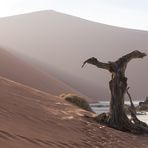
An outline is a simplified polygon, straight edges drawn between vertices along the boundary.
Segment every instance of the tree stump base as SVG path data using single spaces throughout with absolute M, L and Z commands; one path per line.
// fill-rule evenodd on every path
M 95 119 L 97 122 L 98 123 L 112 128 L 125 132 L 127 132 L 135 134 L 148 134 L 148 125 L 144 122 L 141 121 L 137 119 L 132 120 L 128 119 L 123 120 L 125 119 L 123 119 L 122 126 L 115 125 L 111 120 L 111 118 L 110 113 L 103 113 L 99 114 L 99 115 L 95 117 Z

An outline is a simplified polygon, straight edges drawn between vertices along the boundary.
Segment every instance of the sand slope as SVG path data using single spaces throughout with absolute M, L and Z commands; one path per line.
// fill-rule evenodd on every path
M 113 130 L 109 128 L 99 125 L 94 122 L 84 118 L 84 114 L 91 115 L 91 114 L 80 109 L 72 105 L 65 101 L 51 95 L 18 83 L 9 80 L 4 78 L 0 77 L 0 147 L 7 148 L 42 148 L 40 147 L 47 148 L 105 148 L 103 147 L 112 148 L 128 148 L 126 147 L 135 148 L 148 148 L 148 141 L 146 136 L 136 136 L 128 134 Z
M 91 66 L 86 66 L 88 67 L 82 70 L 81 67 L 82 62 L 89 57 L 95 56 L 100 60 L 105 62 L 109 61 L 114 60 L 130 51 L 137 50 L 148 52 L 148 44 L 147 40 L 148 36 L 148 32 L 142 31 L 119 28 L 102 24 L 92 22 L 71 16 L 55 12 L 56 11 L 43 11 L 39 12 L 33 13 L 4 18 L 0 19 L 0 45 L 20 53 L 36 59 L 45 65 L 47 65 L 47 69 L 49 69 L 45 71 L 50 75 L 53 70 L 53 74 L 73 87 L 92 98 L 106 99 L 109 97 L 108 84 L 110 77 L 108 73 Z M 137 61 L 135 60 L 129 64 L 127 72 L 127 76 L 129 77 L 129 85 L 131 88 L 130 93 L 131 91 L 133 99 L 141 99 L 147 96 L 147 92 L 148 84 L 147 80 L 148 70 L 144 67 L 147 67 L 148 62 L 148 58 L 143 59 L 145 60 Z
M 12 54 L 3 49 L 0 49 L 0 75 L 8 78 L 15 81 L 31 86 L 31 87 L 39 89 L 46 92 L 50 92 L 51 94 L 58 95 L 62 93 L 64 93 L 73 92 L 78 93 L 77 91 L 72 88 L 61 81 L 60 81 L 48 73 L 48 74 L 40 70 L 32 64 L 30 62 L 24 61 L 20 58 L 19 57 Z
M 30 58 L 34 58 L 41 62 L 48 67 L 50 74 L 51 72 L 51 68 L 56 69 L 54 72 L 59 78 L 77 89 L 87 95 L 94 98 L 106 99 L 109 97 L 108 84 L 110 77 L 108 73 L 91 66 L 87 66 L 85 69 L 81 69 L 82 62 L 89 57 L 95 56 L 100 60 L 104 62 L 115 60 L 119 57 L 131 51 L 135 50 L 139 50 L 144 51 L 148 53 L 148 44 L 147 40 L 148 36 L 148 31 L 143 31 L 133 30 L 120 28 L 92 22 L 75 17 L 67 15 L 53 11 L 43 11 L 27 14 L 4 18 L 0 18 L 0 45 L 7 47 L 30 57 Z M 147 68 L 148 62 L 147 56 L 145 59 L 138 61 L 135 60 L 129 64 L 127 71 L 127 75 L 129 78 L 129 85 L 132 89 L 130 91 L 134 99 L 143 99 L 147 94 L 148 83 L 147 78 L 148 72 Z

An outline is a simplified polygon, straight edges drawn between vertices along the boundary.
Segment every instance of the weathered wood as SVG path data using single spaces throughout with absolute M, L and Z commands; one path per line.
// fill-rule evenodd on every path
M 128 63 L 133 59 L 138 58 L 142 58 L 146 56 L 146 54 L 136 50 L 118 59 L 117 61 L 113 62 L 103 63 L 99 61 L 95 58 L 93 57 L 87 60 L 83 63 L 82 67 L 84 67 L 84 65 L 88 63 L 89 64 L 95 65 L 98 68 L 102 68 L 109 71 L 112 75 L 111 80 L 109 83 L 109 86 L 111 94 L 110 106 L 110 110 L 109 114 L 105 115 L 106 114 L 100 115 L 97 119 L 97 120 L 102 122 L 103 121 L 109 126 L 119 130 L 131 132 L 138 132 L 147 133 L 148 131 L 148 126 L 144 123 L 138 120 L 135 113 L 134 108 L 131 97 L 130 99 L 133 110 L 131 110 L 131 114 L 133 118 L 133 121 L 129 120 L 129 119 L 126 114 L 124 108 L 124 96 L 127 91 L 128 93 L 127 83 L 127 79 L 125 76 L 125 71 Z
M 99 61 L 94 57 L 90 58 L 83 63 L 82 68 L 83 68 L 86 63 L 92 64 L 98 67 L 99 68 L 105 69 L 108 70 L 110 69 L 110 64 L 101 62 Z
M 131 108 L 130 106 L 129 110 L 131 114 L 131 121 L 132 121 L 136 124 L 142 125 L 143 126 L 147 126 L 147 124 L 139 120 L 136 115 L 136 109 L 135 105 L 134 105 L 130 94 L 128 90 L 129 90 L 129 86 L 127 89 L 127 94 L 129 98 L 131 104 Z

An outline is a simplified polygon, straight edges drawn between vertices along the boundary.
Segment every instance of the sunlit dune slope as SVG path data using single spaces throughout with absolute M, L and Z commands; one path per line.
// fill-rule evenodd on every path
M 47 148 L 87 148 L 106 147 L 111 148 L 116 146 L 117 147 L 124 148 L 128 147 L 133 148 L 147 148 L 148 143 L 146 136 L 136 136 L 111 129 L 100 125 L 96 123 L 92 120 L 84 117 L 85 115 L 89 116 L 93 116 L 93 114 L 80 109 L 77 107 L 73 106 L 67 102 L 51 95 L 38 90 L 4 78 L 0 77 L 0 147 L 7 148 L 42 148 L 40 147 Z

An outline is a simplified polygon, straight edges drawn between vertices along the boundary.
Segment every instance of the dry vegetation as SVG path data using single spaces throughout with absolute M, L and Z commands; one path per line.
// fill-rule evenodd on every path
M 87 111 L 89 111 L 93 112 L 90 106 L 86 100 L 84 100 L 86 99 L 82 97 L 75 94 L 64 94 L 60 95 L 60 98 L 62 98 L 71 103 Z

